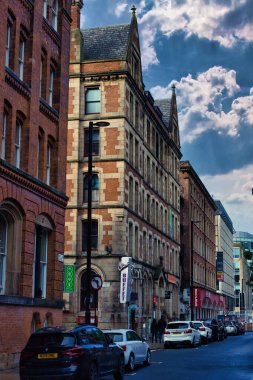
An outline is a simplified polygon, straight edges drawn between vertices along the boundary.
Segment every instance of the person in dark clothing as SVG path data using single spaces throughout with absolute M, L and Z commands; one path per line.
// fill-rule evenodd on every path
M 157 322 L 155 318 L 153 318 L 151 325 L 151 338 L 152 344 L 155 340 L 155 343 L 157 343 L 157 333 L 158 329 Z
M 160 343 L 163 343 L 163 339 L 164 331 L 166 327 L 167 324 L 165 319 L 164 315 L 162 315 L 158 322 L 157 326 L 158 334 L 158 339 Z

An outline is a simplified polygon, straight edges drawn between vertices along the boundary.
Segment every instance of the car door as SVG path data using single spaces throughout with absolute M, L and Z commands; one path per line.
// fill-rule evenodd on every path
M 142 360 L 142 341 L 140 337 L 133 331 L 128 331 L 127 334 L 127 341 L 130 342 L 133 353 L 134 351 L 135 358 L 135 362 L 141 362 Z
M 100 359 L 102 364 L 103 362 L 103 373 L 110 373 L 115 370 L 116 366 L 117 355 L 115 351 L 116 347 L 115 348 L 115 344 L 110 344 L 108 339 L 105 335 L 100 329 L 96 328 L 94 328 L 93 333 L 96 337 L 97 344 L 100 346 Z
M 198 330 L 197 330 L 192 322 L 190 322 L 190 327 L 192 330 L 194 335 L 195 341 L 196 342 L 198 342 L 199 344 L 200 340 L 200 334 Z

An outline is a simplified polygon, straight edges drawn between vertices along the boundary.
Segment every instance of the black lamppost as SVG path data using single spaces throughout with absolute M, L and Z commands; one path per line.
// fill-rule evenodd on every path
M 89 130 L 88 153 L 88 195 L 87 226 L 87 253 L 86 276 L 86 287 L 85 310 L 85 323 L 90 325 L 90 309 L 91 287 L 91 241 L 92 219 L 92 153 L 93 131 L 93 126 L 102 127 L 111 125 L 107 122 L 100 121 L 93 123 L 92 120 L 89 124 Z
M 193 309 L 194 300 L 193 283 L 194 283 L 193 278 L 193 268 L 194 258 L 193 260 L 194 252 L 194 247 L 193 232 L 194 224 L 202 222 L 200 221 L 191 221 L 190 238 L 191 236 L 191 248 L 190 246 L 191 252 L 191 257 L 190 255 L 191 260 L 190 265 L 191 263 L 190 274 L 190 304 L 191 316 L 191 320 L 194 320 L 194 307 Z

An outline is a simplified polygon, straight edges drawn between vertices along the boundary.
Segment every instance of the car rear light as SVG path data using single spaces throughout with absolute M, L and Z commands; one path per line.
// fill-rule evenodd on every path
M 74 347 L 72 348 L 61 352 L 61 354 L 71 357 L 77 357 L 81 356 L 85 354 L 85 350 L 80 347 Z
M 184 330 L 184 332 L 185 334 L 192 333 L 192 329 L 186 329 L 188 330 Z
M 165 330 L 164 333 L 165 334 L 170 334 L 170 331 L 169 330 Z
M 122 351 L 126 351 L 126 345 L 120 345 L 120 347 L 124 350 Z
M 201 331 L 205 331 L 206 330 L 205 327 L 199 327 L 198 330 Z

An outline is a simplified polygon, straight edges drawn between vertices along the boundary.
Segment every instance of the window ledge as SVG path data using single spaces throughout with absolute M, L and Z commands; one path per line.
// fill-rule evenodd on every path
M 5 73 L 6 71 L 5 79 L 6 83 L 7 83 L 19 93 L 24 97 L 29 100 L 30 100 L 31 96 L 31 92 L 30 87 L 15 74 L 15 72 L 8 67 L 5 67 Z
M 61 43 L 60 34 L 51 26 L 46 18 L 43 18 L 43 28 L 45 31 L 50 37 L 59 48 Z
M 55 123 L 57 124 L 59 121 L 59 115 L 58 111 L 51 107 L 44 99 L 40 98 L 40 107 L 39 107 L 41 112 L 45 114 L 47 117 Z
M 59 309 L 63 308 L 64 304 L 64 300 L 55 299 L 57 300 L 42 299 L 19 296 L 0 295 L 0 304 L 15 305 L 31 306 L 48 307 Z

